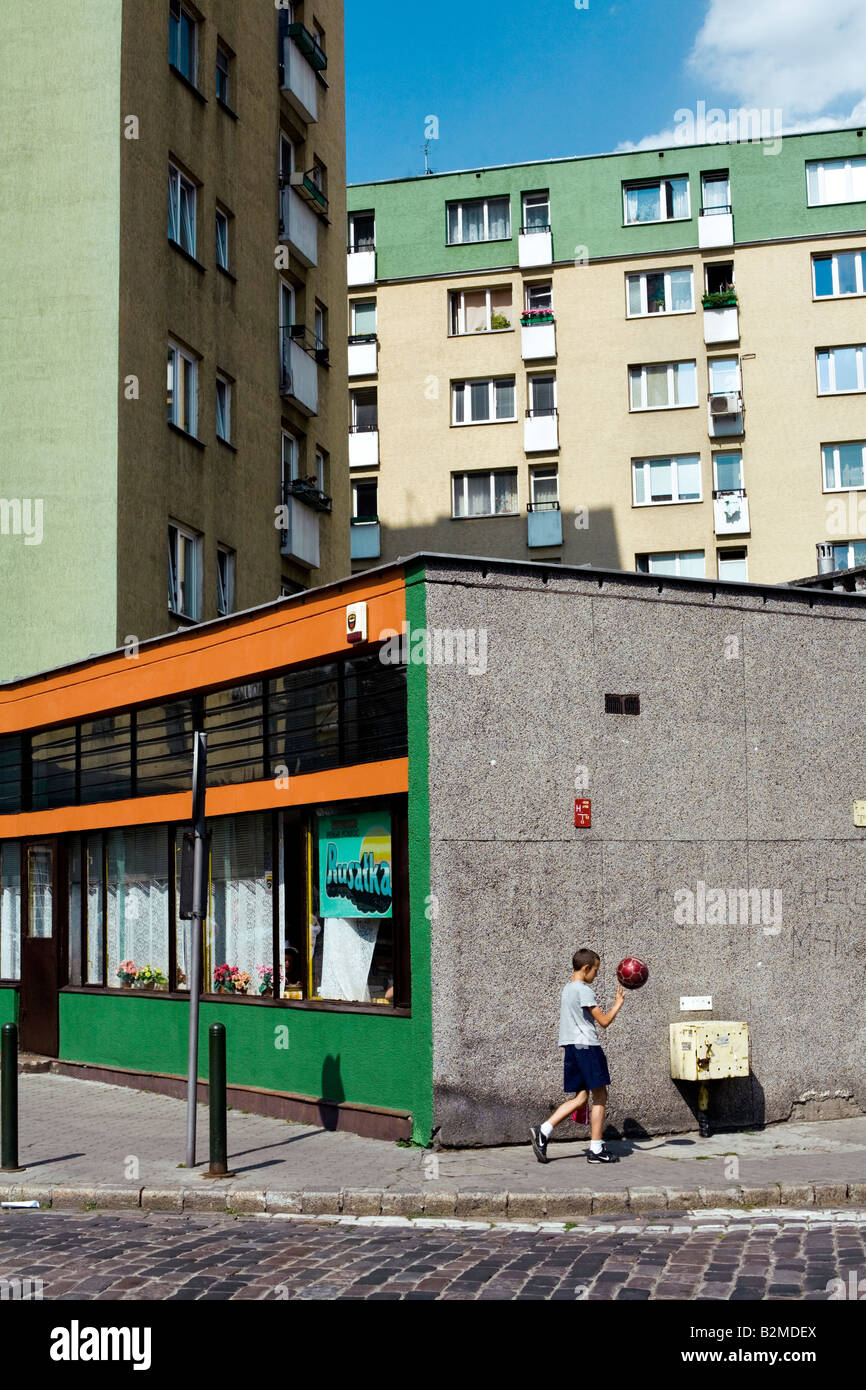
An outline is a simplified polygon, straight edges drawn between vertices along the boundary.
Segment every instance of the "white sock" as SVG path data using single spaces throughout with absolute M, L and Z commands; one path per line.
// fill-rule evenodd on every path
M 548 1122 L 544 1122 L 540 1127 L 541 1133 L 545 1138 L 549 1138 L 553 1131 L 553 1126 Z
M 600 1153 L 603 1148 L 603 1141 L 599 1140 L 590 1140 L 590 1146 L 592 1153 Z

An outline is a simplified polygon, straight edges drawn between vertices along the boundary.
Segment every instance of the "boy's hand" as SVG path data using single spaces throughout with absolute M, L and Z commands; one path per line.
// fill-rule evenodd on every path
M 625 1001 L 625 993 L 621 984 L 618 984 L 617 989 L 615 1002 L 618 1007 L 622 1007 Z

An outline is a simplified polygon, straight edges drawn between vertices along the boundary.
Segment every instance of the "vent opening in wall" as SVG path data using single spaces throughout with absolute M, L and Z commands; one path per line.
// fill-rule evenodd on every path
M 640 698 L 638 694 L 617 694 L 605 693 L 605 713 L 612 714 L 640 715 Z

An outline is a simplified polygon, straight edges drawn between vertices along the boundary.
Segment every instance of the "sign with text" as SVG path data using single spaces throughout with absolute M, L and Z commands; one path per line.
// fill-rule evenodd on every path
M 391 918 L 393 909 L 392 836 L 390 812 L 364 812 L 356 814 L 321 815 L 318 822 L 319 886 L 319 915 L 324 918 L 368 917 Z

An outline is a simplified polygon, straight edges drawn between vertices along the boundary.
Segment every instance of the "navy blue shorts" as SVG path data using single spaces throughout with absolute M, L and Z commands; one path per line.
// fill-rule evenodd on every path
M 567 1093 L 575 1093 L 585 1089 L 589 1091 L 609 1085 L 611 1080 L 605 1055 L 600 1046 L 580 1047 L 568 1044 L 563 1048 L 564 1060 L 563 1089 Z

